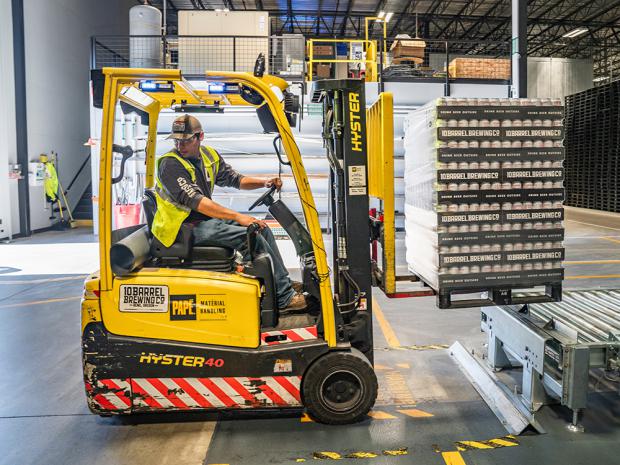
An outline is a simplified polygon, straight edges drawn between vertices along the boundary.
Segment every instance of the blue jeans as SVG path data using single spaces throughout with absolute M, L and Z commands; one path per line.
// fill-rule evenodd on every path
M 199 223 L 193 228 L 195 245 L 229 247 L 234 248 L 244 255 L 245 261 L 250 259 L 247 243 L 247 228 L 240 225 L 236 222 L 231 220 L 222 220 L 213 218 Z M 278 308 L 285 308 L 291 300 L 295 292 L 292 287 L 292 283 L 279 251 L 274 237 L 270 229 L 266 226 L 257 237 L 256 249 L 257 253 L 268 253 L 273 263 Z

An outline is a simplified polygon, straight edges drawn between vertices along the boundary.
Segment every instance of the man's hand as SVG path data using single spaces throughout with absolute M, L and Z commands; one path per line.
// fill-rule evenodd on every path
M 267 225 L 265 221 L 256 218 L 248 215 L 242 214 L 239 213 L 235 221 L 241 225 L 247 227 L 254 223 L 258 224 L 260 228 L 260 229 L 264 229 Z
M 264 187 L 269 188 L 270 188 L 275 185 L 278 192 L 279 191 L 280 191 L 282 187 L 282 182 L 281 178 L 277 177 L 275 177 L 265 181 L 264 186 Z

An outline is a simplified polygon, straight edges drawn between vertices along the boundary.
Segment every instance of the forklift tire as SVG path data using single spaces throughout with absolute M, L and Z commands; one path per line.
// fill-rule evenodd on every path
M 355 349 L 350 351 L 332 352 L 327 354 L 315 361 L 307 371 L 302 381 L 302 399 L 310 417 L 321 423 L 336 425 L 352 423 L 362 420 L 373 406 L 377 397 L 378 387 L 377 379 L 372 366 L 364 355 Z

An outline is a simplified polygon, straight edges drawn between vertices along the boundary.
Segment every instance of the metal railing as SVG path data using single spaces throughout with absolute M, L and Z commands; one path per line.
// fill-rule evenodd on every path
M 387 61 L 383 63 L 381 75 L 384 80 L 435 79 L 469 79 L 494 80 L 510 82 L 511 77 L 511 47 L 509 42 L 449 41 L 442 40 L 412 39 L 423 42 L 423 46 L 414 47 L 397 52 L 393 47 L 395 39 L 388 39 L 388 46 L 390 50 Z
M 485 42 L 414 39 L 424 45 L 410 50 L 393 50 L 394 38 L 373 40 L 353 39 L 311 39 L 307 41 L 300 35 L 234 37 L 230 36 L 127 36 L 94 36 L 91 41 L 91 65 L 92 69 L 106 67 L 180 68 L 186 76 L 201 76 L 206 69 L 228 71 L 252 71 L 257 57 L 261 53 L 265 56 L 268 73 L 288 78 L 312 80 L 318 78 L 363 78 L 367 81 L 405 81 L 413 79 L 445 80 L 446 84 L 453 79 L 477 79 L 510 82 L 511 77 L 510 42 Z
M 205 70 L 236 71 L 252 72 L 257 58 L 262 53 L 266 59 L 267 72 L 274 75 L 289 76 L 298 78 L 304 76 L 305 48 L 305 39 L 299 35 L 277 36 L 156 36 L 152 35 L 128 36 L 95 36 L 91 38 L 91 68 L 96 69 L 107 67 L 129 67 L 181 69 L 186 76 L 202 75 Z
M 347 78 L 352 77 L 363 78 L 367 81 L 376 82 L 378 77 L 377 52 L 377 45 L 376 41 L 357 39 L 309 39 L 307 43 L 309 60 L 308 67 L 308 80 L 312 81 L 315 77 L 320 79 L 331 78 Z M 350 69 L 350 64 L 354 64 L 354 70 Z

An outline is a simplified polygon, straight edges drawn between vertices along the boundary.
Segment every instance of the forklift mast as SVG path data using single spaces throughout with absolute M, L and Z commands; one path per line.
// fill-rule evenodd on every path
M 329 179 L 330 185 L 330 225 L 332 236 L 334 291 L 335 305 L 337 309 L 337 325 L 343 328 L 343 338 L 365 354 L 373 362 L 371 264 L 369 240 L 370 234 L 368 184 L 365 93 L 363 80 L 343 79 L 316 81 L 312 101 L 323 104 L 323 138 L 330 167 Z

